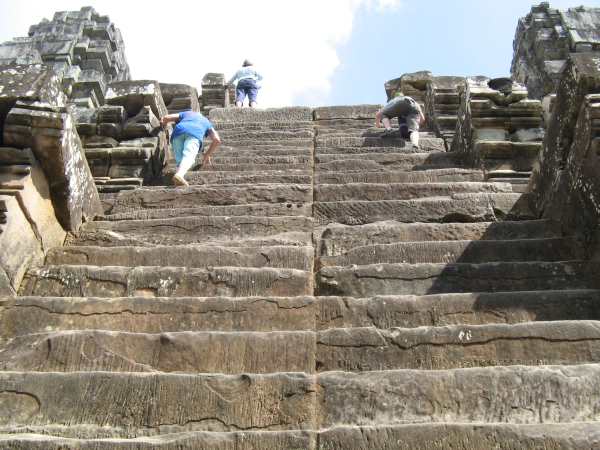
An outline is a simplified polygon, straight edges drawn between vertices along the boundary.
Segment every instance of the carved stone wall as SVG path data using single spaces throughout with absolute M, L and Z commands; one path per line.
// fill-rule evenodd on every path
M 535 207 L 542 217 L 554 219 L 560 223 L 564 233 L 579 233 L 585 239 L 590 256 L 599 256 L 600 186 L 598 175 L 600 168 L 600 57 L 594 53 L 572 54 L 566 64 L 566 69 L 559 85 L 553 114 L 538 164 L 531 179 L 530 187 L 533 193 Z

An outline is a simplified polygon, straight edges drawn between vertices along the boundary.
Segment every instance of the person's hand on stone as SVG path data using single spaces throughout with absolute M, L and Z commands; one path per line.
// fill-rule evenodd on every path
M 202 166 L 203 168 L 208 167 L 212 167 L 212 160 L 210 156 L 208 155 L 204 155 L 202 161 Z

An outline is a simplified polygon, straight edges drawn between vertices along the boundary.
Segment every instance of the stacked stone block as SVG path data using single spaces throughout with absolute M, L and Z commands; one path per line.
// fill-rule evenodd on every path
M 208 117 L 210 110 L 217 108 L 221 108 L 229 106 L 230 96 L 229 89 L 224 82 L 226 82 L 224 74 L 220 73 L 206 73 L 202 80 L 201 89 L 202 94 L 201 95 L 202 113 Z
M 444 76 L 434 76 L 427 84 L 427 94 L 425 103 L 426 107 L 425 115 L 429 126 L 436 134 L 436 136 L 443 138 L 447 149 L 451 149 L 457 121 L 460 102 L 459 88 L 466 80 L 462 77 Z
M 540 101 L 528 99 L 527 90 L 524 86 L 505 78 L 491 80 L 485 77 L 469 77 L 460 89 L 460 106 L 456 131 L 452 147 L 453 152 L 462 156 L 467 164 L 484 169 L 488 179 L 503 178 L 517 189 L 524 190 L 541 147 L 544 134 L 542 126 L 542 107 Z
M 549 2 L 543 2 L 531 8 L 531 12 L 525 17 L 519 20 L 513 45 L 514 53 L 511 70 L 513 78 L 527 87 L 530 97 L 540 99 L 546 95 L 556 92 L 564 65 L 570 54 L 581 52 L 600 52 L 600 8 L 580 7 L 570 8 L 565 11 L 551 8 Z
M 16 38 L 0 45 L 0 62 L 4 64 L 9 63 L 22 63 L 27 64 L 44 63 L 51 67 L 56 74 L 63 78 L 64 88 L 71 102 L 84 106 L 97 107 L 104 103 L 104 94 L 108 83 L 116 81 L 128 80 L 130 76 L 129 68 L 125 57 L 123 40 L 120 32 L 107 16 L 101 16 L 92 7 L 84 7 L 79 11 L 57 12 L 51 21 L 44 19 L 41 23 L 31 26 L 28 37 Z

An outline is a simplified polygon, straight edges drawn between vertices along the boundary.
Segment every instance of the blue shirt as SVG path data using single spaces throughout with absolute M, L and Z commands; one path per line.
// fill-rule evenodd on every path
M 243 79 L 252 79 L 256 81 L 261 81 L 263 78 L 252 66 L 242 67 L 242 68 L 236 72 L 229 82 L 229 84 L 233 84 L 234 82 L 239 81 Z
M 213 127 L 212 123 L 204 116 L 200 113 L 191 111 L 184 111 L 179 114 L 179 121 L 175 127 L 171 137 L 172 139 L 182 134 L 188 134 L 198 139 L 202 142 L 204 138 Z

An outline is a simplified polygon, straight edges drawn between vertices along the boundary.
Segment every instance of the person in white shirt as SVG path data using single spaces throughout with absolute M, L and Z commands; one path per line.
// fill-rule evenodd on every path
M 249 98 L 249 107 L 256 107 L 258 90 L 260 88 L 259 83 L 263 78 L 254 68 L 252 63 L 247 58 L 243 63 L 242 68 L 236 72 L 229 82 L 228 84 L 232 85 L 237 82 L 236 89 L 236 107 L 242 107 L 244 101 L 246 96 Z

